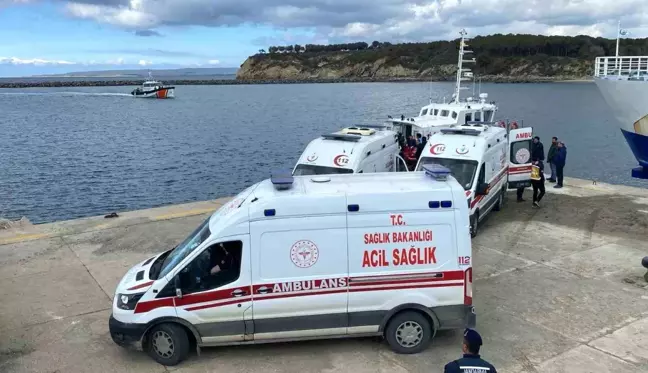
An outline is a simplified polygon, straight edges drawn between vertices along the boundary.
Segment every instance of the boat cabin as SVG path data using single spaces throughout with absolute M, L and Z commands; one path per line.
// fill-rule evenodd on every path
M 142 88 L 146 89 L 147 88 L 151 88 L 160 87 L 163 85 L 162 82 L 151 80 L 147 81 L 146 81 L 142 84 Z
M 466 124 L 470 122 L 494 122 L 497 107 L 493 102 L 486 103 L 487 93 L 481 93 L 479 101 L 475 101 L 470 97 L 463 101 L 458 102 L 454 101 L 450 103 L 433 103 L 423 106 L 420 111 L 418 116 L 407 118 L 403 117 L 390 119 L 393 128 L 407 137 L 419 133 L 425 136 L 439 132 L 441 128 L 446 128 Z

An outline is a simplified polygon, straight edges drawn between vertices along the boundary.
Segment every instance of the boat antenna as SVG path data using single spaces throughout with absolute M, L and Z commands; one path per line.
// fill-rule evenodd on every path
M 455 91 L 454 96 L 454 102 L 459 103 L 460 101 L 460 91 L 463 89 L 467 89 L 467 87 L 462 87 L 460 82 L 467 80 L 471 79 L 463 74 L 471 71 L 467 68 L 463 68 L 463 63 L 475 62 L 475 58 L 468 60 L 464 60 L 464 55 L 473 52 L 464 48 L 468 46 L 466 42 L 468 40 L 470 40 L 466 38 L 467 33 L 465 29 L 462 29 L 460 32 L 461 37 L 460 40 L 460 44 L 458 60 L 457 70 Z

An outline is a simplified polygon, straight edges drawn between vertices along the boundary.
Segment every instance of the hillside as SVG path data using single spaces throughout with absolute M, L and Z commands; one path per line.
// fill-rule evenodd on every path
M 363 42 L 336 45 L 272 46 L 265 52 L 248 57 L 237 73 L 237 80 L 354 80 L 379 81 L 424 79 L 429 80 L 453 80 L 456 69 L 459 39 L 451 41 L 441 41 L 426 43 L 389 44 L 376 41 L 370 44 Z M 477 57 L 477 63 L 467 65 L 482 81 L 516 82 L 588 79 L 592 74 L 594 57 L 615 54 L 615 40 L 585 36 L 568 37 L 512 34 L 496 34 L 472 39 L 468 43 L 474 54 L 466 57 Z M 620 54 L 648 55 L 648 39 L 622 39 Z

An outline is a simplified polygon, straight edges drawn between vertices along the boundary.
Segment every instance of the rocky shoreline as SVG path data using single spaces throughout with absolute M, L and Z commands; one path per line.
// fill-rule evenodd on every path
M 307 79 L 221 79 L 195 80 L 168 80 L 163 83 L 176 86 L 187 85 L 239 85 L 262 84 L 282 84 L 345 83 L 374 82 L 433 82 L 454 81 L 454 77 L 424 77 L 402 78 L 387 78 L 349 77 L 347 78 L 337 78 L 325 79 L 321 78 Z M 62 81 L 22 82 L 0 82 L 0 88 L 39 88 L 62 87 L 88 87 L 111 86 L 141 86 L 141 80 L 97 80 L 93 81 L 73 80 L 60 80 Z M 572 76 L 502 76 L 481 76 L 481 82 L 502 83 L 539 83 L 573 81 L 591 81 L 590 77 Z

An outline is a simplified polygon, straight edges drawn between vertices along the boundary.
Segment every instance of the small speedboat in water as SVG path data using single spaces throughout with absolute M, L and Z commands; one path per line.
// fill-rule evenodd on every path
M 149 79 L 144 82 L 141 87 L 134 89 L 131 93 L 134 97 L 149 98 L 157 98 L 161 99 L 170 98 L 174 98 L 174 91 L 175 87 L 166 85 L 159 81 L 153 79 L 150 72 L 149 74 Z

